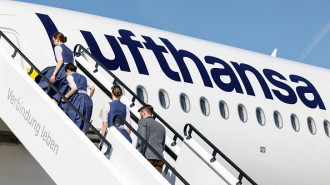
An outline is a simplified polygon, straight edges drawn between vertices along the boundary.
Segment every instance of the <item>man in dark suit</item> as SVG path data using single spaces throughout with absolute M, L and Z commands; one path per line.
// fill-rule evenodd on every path
M 137 131 L 163 158 L 163 152 L 165 149 L 165 141 L 166 133 L 165 128 L 152 117 L 153 113 L 153 107 L 150 105 L 144 105 L 138 110 L 140 114 L 141 118 L 138 123 L 138 129 Z M 153 166 L 162 174 L 162 170 L 164 163 L 160 160 L 158 158 L 150 149 L 146 147 L 142 141 L 138 139 L 137 142 L 137 148 Z

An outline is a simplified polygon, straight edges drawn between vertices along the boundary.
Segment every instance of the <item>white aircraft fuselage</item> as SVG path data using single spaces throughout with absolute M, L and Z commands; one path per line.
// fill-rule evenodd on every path
M 330 79 L 330 70 L 223 45 L 117 20 L 61 9 L 18 2 L 0 2 L 0 29 L 12 39 L 32 62 L 40 69 L 56 64 L 50 36 L 58 30 L 68 37 L 67 46 L 73 50 L 75 44 L 81 44 L 90 50 L 93 55 L 132 89 L 142 86 L 147 91 L 147 103 L 153 105 L 156 111 L 177 131 L 181 134 L 185 124 L 191 123 L 254 180 L 259 184 L 327 184 L 327 174 L 330 169 L 330 139 L 325 130 L 330 119 L 330 98 L 328 94 Z M 102 122 L 98 114 L 103 106 L 109 99 L 97 88 L 93 100 L 94 104 L 92 120 L 94 125 L 100 129 Z M 168 95 L 169 107 L 163 108 L 159 101 L 159 90 L 165 91 Z M 189 100 L 189 111 L 183 111 L 180 102 L 180 94 L 186 95 Z M 220 113 L 220 102 L 225 102 L 228 108 L 224 119 Z M 207 100 L 206 115 L 202 113 L 200 103 L 201 99 Z M 294 130 L 292 122 L 293 114 L 299 121 Z M 261 109 L 265 116 L 259 116 L 259 124 L 257 114 Z M 22 62 L 22 67 L 27 69 L 31 67 Z M 241 115 L 240 119 L 239 109 L 242 110 Z M 245 108 L 238 108 L 239 104 Z M 207 149 L 207 145 L 202 145 Z

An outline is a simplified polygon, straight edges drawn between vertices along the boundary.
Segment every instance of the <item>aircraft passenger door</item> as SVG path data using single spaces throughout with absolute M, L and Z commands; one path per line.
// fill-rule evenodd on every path
M 20 41 L 18 33 L 11 29 L 4 28 L 0 27 L 0 30 L 8 37 L 11 42 L 13 42 L 17 48 L 21 50 Z M 10 55 L 13 55 L 14 53 L 14 49 L 3 39 L 5 38 L 0 38 L 0 46 L 4 48 Z M 24 63 L 22 57 L 17 53 L 14 59 L 24 70 Z

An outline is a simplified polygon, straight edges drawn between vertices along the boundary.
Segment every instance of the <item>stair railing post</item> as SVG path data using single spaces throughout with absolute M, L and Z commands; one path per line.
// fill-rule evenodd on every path
M 216 161 L 215 155 L 216 157 L 217 151 L 215 149 L 212 154 L 213 157 L 210 159 L 210 162 L 212 162 Z
M 17 54 L 17 50 L 15 49 L 13 54 L 10 56 L 14 59 L 15 58 Z

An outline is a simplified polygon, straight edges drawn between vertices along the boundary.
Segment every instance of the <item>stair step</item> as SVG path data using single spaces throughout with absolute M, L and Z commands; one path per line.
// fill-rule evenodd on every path
M 94 133 L 94 132 L 90 127 L 87 133 Z M 101 130 L 101 128 L 96 128 L 99 133 Z M 91 122 L 92 122 L 92 121 L 91 120 Z
M 87 137 L 93 142 L 96 147 L 98 147 L 98 143 L 99 144 L 101 139 L 99 137 L 90 127 L 87 133 Z M 101 128 L 96 128 L 99 133 L 101 130 Z
M 12 132 L 8 131 L 0 131 L 0 143 L 6 143 L 19 144 L 21 143 L 18 139 Z
M 98 135 L 94 134 L 89 134 L 88 132 L 87 137 L 93 142 L 100 142 L 100 139 Z

